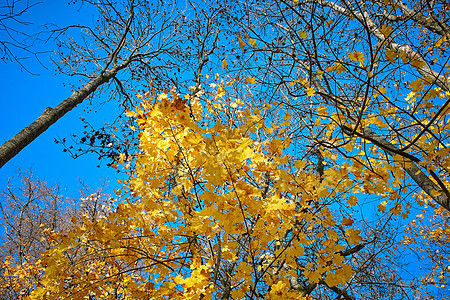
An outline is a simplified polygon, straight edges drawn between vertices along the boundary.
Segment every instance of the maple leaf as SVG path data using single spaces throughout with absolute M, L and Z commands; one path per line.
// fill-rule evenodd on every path
M 355 206 L 357 204 L 358 200 L 359 199 L 355 196 L 353 195 L 347 198 L 347 202 L 349 206 Z
M 393 49 L 388 49 L 387 51 L 386 49 L 385 55 L 386 59 L 390 62 L 392 63 L 396 61 L 394 60 L 398 57 L 396 51 Z
M 326 276 L 325 281 L 329 287 L 330 286 L 333 287 L 338 285 L 343 282 L 339 275 L 334 274 L 332 273 L 328 273 Z
M 422 60 L 416 57 L 415 56 L 412 60 L 411 58 L 411 65 L 416 68 L 422 68 L 426 63 Z
M 309 35 L 307 33 L 303 31 L 299 31 L 299 33 L 298 33 L 301 38 L 304 39 Z
M 347 226 L 351 226 L 354 222 L 351 218 L 344 217 L 341 223 L 342 225 Z
M 434 44 L 434 47 L 439 48 L 443 43 L 447 41 L 447 36 L 443 36 L 443 37 L 438 38 Z
M 387 200 L 382 201 L 377 207 L 378 209 L 379 210 L 383 212 L 385 212 L 387 204 Z
M 355 245 L 359 243 L 357 242 L 362 240 L 362 239 L 360 235 L 360 230 L 351 228 L 349 228 L 345 230 L 346 239 L 350 244 L 354 244 Z
M 402 60 L 403 63 L 406 64 L 409 62 L 409 58 L 407 52 L 405 51 L 400 51 L 398 54 L 398 55 Z
M 359 62 L 359 64 L 361 67 L 364 66 L 364 62 L 365 60 L 364 56 L 361 52 L 357 51 L 353 51 L 355 52 L 350 52 L 348 55 L 349 59 L 351 59 L 353 61 Z
M 381 27 L 380 31 L 384 36 L 386 38 L 390 36 L 393 30 L 392 27 L 393 26 L 387 25 L 386 24 Z
M 315 91 L 312 87 L 308 87 L 306 91 L 307 91 L 307 96 L 311 97 L 315 95 Z

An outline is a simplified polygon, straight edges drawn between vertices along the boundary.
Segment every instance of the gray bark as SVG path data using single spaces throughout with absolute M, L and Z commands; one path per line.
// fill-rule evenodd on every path
M 24 148 L 44 132 L 53 124 L 71 110 L 81 103 L 88 97 L 94 93 L 97 88 L 107 82 L 116 75 L 118 71 L 128 66 L 131 60 L 127 60 L 121 64 L 113 67 L 109 70 L 103 73 L 101 73 L 87 83 L 81 88 L 73 93 L 70 97 L 61 102 L 59 105 L 54 108 L 49 107 L 43 112 L 44 113 L 28 126 L 0 146 L 0 168 L 5 165 L 8 161 L 20 152 Z

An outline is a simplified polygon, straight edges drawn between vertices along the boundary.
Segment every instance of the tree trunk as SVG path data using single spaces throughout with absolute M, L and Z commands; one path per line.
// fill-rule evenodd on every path
M 98 87 L 107 82 L 116 75 L 118 71 L 126 67 L 130 63 L 130 59 L 121 64 L 114 66 L 110 70 L 100 74 L 88 82 L 81 88 L 73 93 L 70 97 L 61 102 L 59 105 L 54 108 L 48 107 L 41 116 L 28 126 L 22 130 L 9 140 L 0 146 L 0 168 L 4 165 L 41 134 L 46 131 L 49 127 L 71 110 L 81 103 L 89 96 L 93 94 Z

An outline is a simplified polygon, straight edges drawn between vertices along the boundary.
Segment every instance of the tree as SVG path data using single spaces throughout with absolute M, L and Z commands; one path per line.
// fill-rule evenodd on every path
M 85 100 L 93 96 L 95 92 L 112 90 L 110 97 L 116 99 L 118 106 L 125 110 L 133 106 L 131 95 L 136 92 L 133 87 L 140 79 L 153 80 L 161 86 L 167 82 L 173 83 L 170 72 L 181 73 L 180 67 L 188 63 L 189 68 L 193 68 L 195 73 L 199 74 L 208 56 L 215 48 L 214 41 L 210 49 L 203 47 L 204 53 L 195 48 L 191 51 L 183 48 L 189 41 L 203 43 L 214 37 L 214 23 L 210 20 L 207 26 L 194 18 L 188 19 L 189 14 L 193 8 L 189 6 L 182 7 L 175 1 L 143 1 L 127 0 L 115 2 L 82 0 L 83 4 L 93 6 L 96 10 L 97 19 L 93 26 L 72 25 L 64 28 L 52 27 L 48 31 L 50 39 L 55 39 L 58 43 L 56 65 L 59 72 L 80 78 L 82 87 L 73 86 L 74 93 L 54 108 L 48 107 L 40 117 L 9 140 L 0 147 L 0 167 L 2 166 L 59 119 Z M 104 141 L 111 137 L 101 134 L 100 130 L 94 130 L 89 137 L 92 146 L 96 139 L 102 141 L 102 148 L 107 150 L 108 154 L 102 153 L 98 155 L 115 157 L 123 150 L 105 146 L 110 143 Z M 213 11 L 211 15 L 200 15 L 199 18 L 213 19 L 217 13 Z M 103 97 L 109 97 L 104 93 Z
M 400 1 L 372 1 L 365 3 L 357 1 L 312 1 L 281 1 L 271 6 L 264 3 L 253 7 L 254 24 L 259 24 L 264 31 L 252 30 L 243 23 L 242 28 L 260 45 L 249 55 L 261 53 L 258 61 L 263 61 L 255 71 L 263 74 L 262 83 L 280 91 L 286 109 L 300 116 L 313 114 L 305 126 L 312 126 L 316 117 L 324 119 L 322 127 L 316 125 L 315 138 L 310 144 L 332 149 L 356 160 L 358 156 L 346 149 L 363 148 L 358 158 L 374 174 L 384 174 L 373 162 L 390 164 L 394 161 L 405 161 L 404 171 L 395 172 L 400 176 L 404 172 L 429 196 L 446 209 L 450 209 L 445 161 L 447 157 L 446 142 L 446 118 L 448 85 L 446 74 L 446 41 L 448 12 L 446 4 L 424 1 L 413 1 L 406 4 Z M 370 146 L 374 152 L 380 151 L 381 155 L 375 156 L 368 151 Z M 385 153 L 391 158 L 386 162 Z M 440 151 L 435 156 L 432 151 Z
M 423 263 L 423 268 L 427 271 L 421 276 L 420 280 L 424 286 L 435 286 L 440 293 L 437 295 L 443 299 L 449 299 L 448 290 L 450 265 L 448 257 L 450 246 L 450 241 L 449 215 L 448 211 L 440 207 L 435 207 L 432 203 L 430 208 L 424 210 L 421 213 L 416 215 L 416 217 L 407 228 L 407 233 L 404 237 L 403 243 L 407 245 L 420 256 Z M 434 212 L 429 212 L 430 209 Z
M 190 99 L 190 105 L 173 91 L 150 99 L 144 99 L 141 107 L 126 113 L 137 120 L 141 150 L 135 159 L 122 155 L 119 162 L 131 171 L 123 191 L 118 191 L 122 199 L 115 210 L 105 218 L 93 221 L 84 218 L 82 225 L 63 235 L 55 234 L 56 245 L 43 256 L 44 276 L 40 285 L 30 297 L 41 298 L 44 294 L 54 298 L 104 297 L 169 298 L 197 297 L 204 298 L 287 298 L 306 297 L 313 292 L 353 299 L 348 288 L 362 284 L 352 278 L 352 265 L 359 264 L 366 273 L 382 247 L 389 248 L 392 241 L 389 236 L 383 237 L 384 226 L 363 238 L 351 217 L 334 214 L 330 209 L 333 205 L 344 208 L 354 204 L 355 197 L 346 193 L 353 185 L 352 174 L 343 168 L 335 167 L 326 170 L 321 180 L 315 167 L 289 155 L 290 138 L 281 138 L 289 123 L 282 124 L 265 139 L 255 143 L 259 131 L 271 132 L 271 127 L 260 113 L 254 114 L 242 104 L 233 101 L 229 106 L 214 105 L 223 97 L 219 88 L 211 104 L 203 108 L 197 96 Z M 233 116 L 227 124 L 215 117 L 226 112 Z M 372 273 L 373 278 L 384 275 Z M 369 245 L 376 246 L 373 253 Z M 387 218 L 379 224 L 387 224 Z
M 44 181 L 38 178 L 33 171 L 22 172 L 18 170 L 19 183 L 11 178 L 6 189 L 1 192 L 0 203 L 2 235 L 0 290 L 1 299 L 17 299 L 29 294 L 34 289 L 42 274 L 41 261 L 42 253 L 52 248 L 52 244 L 49 232 L 63 233 L 80 224 L 83 217 L 93 220 L 101 218 L 111 206 L 109 197 L 105 195 L 102 187 L 94 191 L 86 185 L 81 190 L 81 198 L 76 201 L 63 196 L 60 185 L 50 186 Z M 18 275 L 18 281 L 11 280 Z
M 412 208 L 431 200 L 448 210 L 447 186 L 448 162 L 447 139 L 446 38 L 446 5 L 417 2 L 405 4 L 398 1 L 372 1 L 370 5 L 361 2 L 311 0 L 242 4 L 245 17 L 240 18 L 226 3 L 205 13 L 205 33 L 199 41 L 200 59 L 191 90 L 181 93 L 181 84 L 164 90 L 157 84 L 145 86 L 150 91 L 137 96 L 143 103 L 125 113 L 138 123 L 128 128 L 138 140 L 139 149 L 120 154 L 114 167 L 129 170 L 117 207 L 100 220 L 83 219 L 83 223 L 64 234 L 51 234 L 55 245 L 43 257 L 44 276 L 30 297 L 74 298 L 90 297 L 131 298 L 310 299 L 314 297 L 322 299 L 398 299 L 413 298 L 427 287 L 421 282 L 403 275 L 398 258 L 403 255 L 398 235 Z M 209 25 L 226 16 L 229 20 L 225 34 Z M 235 41 L 224 43 L 226 35 Z

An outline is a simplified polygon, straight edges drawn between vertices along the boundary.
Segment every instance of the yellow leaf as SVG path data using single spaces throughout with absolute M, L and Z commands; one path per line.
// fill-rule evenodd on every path
M 324 106 L 320 106 L 317 111 L 317 112 L 319 116 L 324 116 L 328 115 L 327 110 L 328 109 Z
M 395 205 L 397 206 L 392 207 L 389 211 L 395 215 L 399 215 L 401 212 L 402 211 L 402 207 L 399 205 Z
M 398 56 L 394 49 L 388 49 L 387 51 L 386 49 L 385 55 L 386 59 L 390 62 L 392 63 L 396 61 L 395 60 Z
M 338 74 L 345 72 L 346 70 L 345 66 L 342 63 L 338 62 L 337 62 L 334 68 L 335 71 L 336 69 L 337 73 Z
M 157 98 L 158 100 L 167 99 L 167 94 L 163 93 L 162 93 L 160 94 L 159 94 Z
M 323 76 L 324 72 L 325 71 L 320 70 L 316 72 L 316 75 L 319 80 L 321 80 Z
M 355 229 L 351 228 L 349 228 L 345 230 L 346 240 L 351 244 L 358 244 L 358 240 L 359 241 L 363 239 L 360 237 L 360 230 Z
M 138 115 L 133 111 L 128 110 L 128 111 L 125 112 L 125 115 L 129 117 L 134 117 Z
M 359 62 L 360 64 L 358 65 L 363 66 L 364 66 L 364 60 L 365 60 L 364 56 L 361 52 L 357 51 L 353 51 L 355 52 L 350 52 L 348 55 L 349 58 L 353 61 Z
M 245 43 L 243 41 L 241 36 L 239 35 L 238 37 L 238 41 L 239 45 L 242 50 L 243 52 L 245 48 Z
M 432 191 L 431 192 L 431 196 L 436 197 L 441 195 L 442 193 L 442 192 L 434 190 Z
M 342 223 L 342 225 L 346 226 L 350 226 L 355 222 L 350 218 L 344 217 L 341 223 Z
M 320 280 L 322 276 L 321 276 L 320 272 L 316 271 L 317 272 L 312 272 L 308 270 L 305 270 L 303 274 L 304 274 L 304 276 L 308 278 L 310 282 L 318 283 Z
M 304 39 L 309 35 L 307 33 L 303 31 L 299 31 L 299 33 L 298 33 L 300 37 L 300 38 Z
M 256 42 L 254 39 L 249 38 L 248 42 L 254 49 L 257 45 Z
M 254 84 L 255 82 L 255 78 L 247 76 L 245 80 L 246 80 L 246 82 L 250 84 Z
M 411 59 L 411 65 L 416 68 L 420 68 L 424 66 L 425 64 L 426 63 L 422 60 L 419 60 L 421 59 L 414 57 L 416 58 Z
M 315 92 L 315 91 L 312 87 L 308 87 L 306 91 L 307 91 L 307 95 L 311 97 L 314 96 Z
M 220 85 L 217 92 L 217 96 L 220 97 L 222 97 L 225 93 L 225 91 Z
M 350 196 L 347 200 L 348 205 L 351 206 L 355 206 L 357 204 L 358 200 L 356 196 L 352 195 L 353 196 Z
M 341 283 L 345 282 L 345 280 L 343 280 L 338 276 L 332 273 L 328 273 L 326 276 L 325 281 L 326 282 L 328 286 L 333 287 L 339 285 Z
M 306 161 L 298 160 L 294 163 L 294 165 L 297 169 L 301 169 L 305 168 L 306 164 Z
M 332 240 L 335 241 L 337 241 L 339 237 L 339 234 L 332 230 L 329 230 L 327 233 L 327 237 Z
M 414 81 L 412 81 L 409 85 L 412 89 L 415 92 L 419 91 L 424 87 L 424 83 L 423 79 L 419 78 Z
M 408 63 L 409 59 L 406 52 L 404 51 L 400 51 L 398 55 L 400 57 L 401 57 L 402 60 L 404 64 Z
M 383 25 L 381 29 L 380 30 L 382 34 L 383 34 L 385 38 L 386 37 L 390 36 L 393 30 L 392 31 L 392 26 L 388 25 Z
M 225 57 L 222 62 L 222 67 L 223 69 L 227 69 L 227 61 Z
M 379 210 L 383 212 L 385 212 L 387 204 L 387 200 L 382 201 L 377 207 L 378 209 Z
M 439 47 L 446 41 L 447 41 L 447 37 L 445 36 L 440 38 L 435 42 L 434 47 L 438 48 Z
M 277 284 L 272 285 L 272 289 L 270 289 L 274 292 L 282 291 L 282 290 L 286 289 L 286 285 L 287 284 L 283 283 L 281 280 L 277 282 Z

